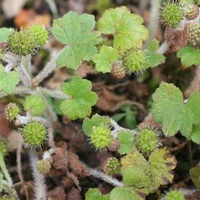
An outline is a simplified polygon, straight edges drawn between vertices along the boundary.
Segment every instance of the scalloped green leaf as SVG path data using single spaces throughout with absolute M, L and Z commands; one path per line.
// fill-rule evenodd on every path
M 120 144 L 120 146 L 118 150 L 119 153 L 122 154 L 131 153 L 133 151 L 133 147 L 135 146 L 133 139 L 133 134 L 131 132 L 125 131 L 123 131 L 119 133 L 118 136 L 118 140 Z
M 33 96 L 27 96 L 25 99 L 24 104 L 24 108 L 25 110 L 30 112 L 32 116 L 33 115 L 42 115 L 47 106 L 44 100 L 43 101 L 40 95 L 35 95 Z
M 165 135 L 172 136 L 174 135 L 180 130 L 183 135 L 188 138 L 190 138 L 190 136 L 192 129 L 193 124 L 200 122 L 200 108 L 196 106 L 200 104 L 200 93 L 198 92 L 193 92 L 188 101 L 184 102 L 182 93 L 181 92 L 177 87 L 172 84 L 170 84 L 162 82 L 153 95 L 153 102 L 152 111 L 153 119 L 158 122 L 162 123 L 163 129 Z
M 113 189 L 110 193 L 110 200 L 144 200 L 145 197 L 147 193 L 145 190 L 141 189 L 137 189 L 133 187 L 117 187 Z
M 148 65 L 151 67 L 155 67 L 164 62 L 166 57 L 161 54 L 157 53 L 157 52 L 159 45 L 159 41 L 155 39 L 154 39 L 149 42 L 145 51 L 146 58 L 147 64 Z
M 80 118 L 85 118 L 85 117 L 90 115 L 91 113 L 91 108 L 96 102 L 98 98 L 96 94 L 95 93 L 91 91 L 92 86 L 90 81 L 80 78 L 82 77 L 77 76 L 73 76 L 71 80 L 70 81 L 66 83 L 67 82 L 62 83 L 61 90 L 70 97 L 62 102 L 61 101 L 60 108 L 62 113 L 67 116 L 71 119 L 74 120 Z
M 200 166 L 198 165 L 194 166 L 196 167 L 191 168 L 189 172 L 192 180 L 196 187 L 200 188 Z
M 5 72 L 4 66 L 0 65 L 0 92 L 1 90 L 9 94 L 13 93 L 13 90 L 14 92 L 16 86 L 20 81 L 19 75 L 18 73 L 13 71 Z
M 90 188 L 86 193 L 86 197 L 85 195 L 86 200 L 109 200 L 109 199 L 108 195 L 102 195 L 100 191 L 99 190 L 95 188 L 95 189 Z
M 102 46 L 100 50 L 100 53 L 95 55 L 93 58 L 93 61 L 96 63 L 95 68 L 98 72 L 107 73 L 107 72 L 111 72 L 112 68 L 112 63 L 116 62 L 118 59 L 118 54 L 116 50 L 116 49 L 113 48 L 108 46 Z
M 132 186 L 136 188 L 147 188 L 151 183 L 150 177 L 149 174 L 149 165 L 148 163 L 141 153 L 140 153 L 136 150 L 132 153 L 130 153 L 121 158 L 121 162 L 122 168 L 121 166 L 121 171 L 123 179 L 124 184 L 128 186 Z
M 192 131 L 191 136 L 191 140 L 197 144 L 200 145 L 200 124 L 196 124 L 198 125 L 194 125 Z
M 67 45 L 59 56 L 56 62 L 59 67 L 67 66 L 68 68 L 77 69 L 83 61 L 87 61 L 92 59 L 95 54 L 97 53 L 97 49 L 95 45 L 99 43 L 98 33 L 93 31 L 93 30 L 95 26 L 95 20 L 93 15 L 87 14 L 78 15 L 77 13 L 70 11 L 61 18 L 53 20 L 53 26 L 51 31 L 55 38 L 62 43 L 66 45 Z
M 102 16 L 97 23 L 97 26 L 98 30 L 105 34 L 111 34 L 114 36 L 113 47 L 117 49 L 118 53 L 121 55 L 127 50 L 131 48 L 141 48 L 143 44 L 144 40 L 146 40 L 147 39 L 149 35 L 148 31 L 142 23 L 143 23 L 143 19 L 138 15 L 136 14 L 132 14 L 128 8 L 124 7 L 119 7 L 106 10 L 103 14 Z
M 11 35 L 14 30 L 15 29 L 9 28 L 7 28 L 3 27 L 5 28 L 0 28 L 0 43 L 3 42 L 7 41 L 8 37 Z
M 128 200 L 141 200 L 141 198 L 139 199 L 135 198 L 131 191 L 127 188 L 123 187 L 117 187 L 113 189 L 110 194 L 110 200 L 123 200 L 121 199 Z
M 95 114 L 95 116 L 94 114 L 90 120 L 90 118 L 86 118 L 84 119 L 82 127 L 85 134 L 85 135 L 90 136 L 92 133 L 93 127 L 100 127 L 98 126 L 105 127 L 109 127 L 110 125 L 110 121 L 109 117 L 105 116 L 101 116 L 97 114 Z
M 177 52 L 177 57 L 181 59 L 181 63 L 182 63 L 184 67 L 191 67 L 193 65 L 200 65 L 200 52 L 199 48 L 192 46 L 188 45 L 183 47 Z
M 165 185 L 171 183 L 172 183 L 174 176 L 172 172 L 176 166 L 177 162 L 174 156 L 169 153 L 169 152 L 170 151 L 165 148 L 161 149 L 157 149 L 153 152 L 150 155 L 149 159 L 150 167 L 151 181 L 150 188 L 150 192 L 153 192 L 158 189 L 161 185 Z

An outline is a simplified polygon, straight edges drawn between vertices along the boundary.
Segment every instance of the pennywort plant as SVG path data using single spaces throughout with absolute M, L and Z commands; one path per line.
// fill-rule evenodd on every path
M 160 186 L 172 183 L 174 176 L 172 172 L 175 168 L 177 163 L 175 158 L 166 147 L 163 147 L 160 139 L 161 133 L 156 127 L 147 125 L 142 128 L 129 129 L 121 127 L 110 117 L 97 114 L 91 116 L 92 110 L 98 99 L 97 95 L 92 90 L 92 83 L 88 80 L 84 79 L 77 75 L 73 75 L 69 81 L 62 83 L 60 90 L 51 90 L 43 86 L 42 81 L 58 68 L 66 67 L 74 71 L 78 69 L 83 61 L 88 63 L 99 73 L 109 73 L 118 79 L 130 74 L 142 72 L 165 62 L 165 51 L 174 51 L 185 67 L 200 64 L 200 51 L 198 45 L 200 37 L 199 10 L 199 1 L 183 1 L 178 2 L 168 1 L 163 3 L 161 11 L 161 20 L 165 27 L 165 42 L 160 45 L 158 40 L 154 39 L 149 40 L 151 34 L 143 24 L 143 19 L 139 15 L 131 13 L 126 7 L 111 8 L 105 11 L 97 22 L 92 14 L 78 14 L 71 11 L 62 17 L 54 20 L 50 32 L 40 25 L 33 25 L 26 29 L 22 28 L 18 31 L 13 29 L 1 28 L 0 33 L 1 50 L 0 55 L 1 59 L 0 70 L 0 97 L 3 98 L 12 95 L 17 99 L 20 95 L 23 99 L 23 103 L 19 105 L 15 102 L 8 103 L 4 112 L 8 121 L 13 121 L 21 133 L 26 148 L 36 149 L 42 146 L 47 140 L 51 153 L 48 157 L 38 161 L 37 166 L 32 166 L 35 176 L 36 188 L 44 188 L 44 174 L 48 173 L 51 167 L 50 158 L 56 146 L 53 139 L 54 123 L 58 120 L 57 115 L 48 101 L 48 97 L 60 100 L 59 108 L 61 115 L 68 117 L 72 120 L 83 119 L 83 130 L 95 150 L 105 150 L 115 152 L 119 157 L 113 156 L 105 161 L 104 172 L 88 168 L 91 175 L 107 182 L 114 186 L 109 194 L 104 195 L 97 189 L 89 189 L 85 196 L 86 200 L 100 199 L 111 200 L 143 200 L 149 194 L 158 190 Z M 164 136 L 172 136 L 179 132 L 189 140 L 199 144 L 200 110 L 197 106 L 200 102 L 200 92 L 193 92 L 189 98 L 185 100 L 182 93 L 175 85 L 162 82 L 153 95 L 152 117 L 155 121 L 161 123 Z M 50 59 L 40 72 L 34 76 L 31 69 L 31 58 L 47 42 L 50 34 L 65 47 L 54 57 Z M 6 171 L 3 159 L 4 150 L 1 154 L 0 189 L 7 192 L 4 182 L 10 185 L 14 184 Z M 46 192 L 35 189 L 35 199 L 46 198 Z M 182 200 L 182 195 L 178 193 L 171 193 L 165 198 L 177 197 Z M 179 41 L 173 42 L 173 36 L 181 34 Z M 36 157 L 30 156 L 32 160 Z

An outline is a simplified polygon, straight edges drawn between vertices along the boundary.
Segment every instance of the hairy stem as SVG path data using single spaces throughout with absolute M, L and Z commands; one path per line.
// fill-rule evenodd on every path
M 44 175 L 39 173 L 36 168 L 36 164 L 38 160 L 37 156 L 33 153 L 31 153 L 29 154 L 32 170 L 33 170 L 34 186 L 35 196 L 35 200 L 45 200 L 47 199 L 46 188 L 45 179 Z
M 52 121 L 52 123 L 57 121 L 57 116 L 54 110 L 53 111 L 53 107 L 50 105 L 45 97 L 45 92 L 43 91 L 49 91 L 51 90 L 44 89 L 40 87 L 37 87 L 37 91 L 40 95 L 43 100 L 46 104 L 47 105 L 46 109 L 44 113 L 44 115 L 51 123 Z M 49 95 L 48 93 L 47 95 Z
M 31 88 L 24 86 L 17 86 L 13 93 L 14 94 L 23 95 L 27 95 L 27 94 L 31 95 L 35 95 L 36 93 L 36 91 L 31 89 Z
M 148 38 L 148 42 L 149 41 L 154 38 L 155 38 L 158 25 L 159 17 L 160 10 L 161 4 L 161 0 L 151 0 L 151 6 L 150 17 L 150 21 L 148 27 L 150 33 L 150 37 Z
M 34 85 L 37 85 L 41 82 L 53 72 L 56 68 L 56 62 L 55 62 L 57 58 L 57 56 L 55 57 L 48 62 L 43 69 L 32 81 Z
M 111 131 L 111 133 L 112 137 L 117 138 L 118 137 L 118 133 L 122 131 L 126 131 L 130 132 L 134 135 L 137 135 L 139 133 L 135 130 L 132 130 L 124 128 L 118 125 L 117 122 L 116 122 L 112 119 L 110 119 L 111 123 L 111 126 L 115 129 Z
M 16 69 L 16 71 L 18 71 L 20 76 L 20 80 L 21 80 L 24 86 L 30 87 L 32 84 L 30 74 L 29 75 L 28 71 L 30 68 L 30 59 L 31 59 L 30 55 L 26 55 L 28 56 L 23 56 L 20 63 L 20 67 L 19 65 Z
M 168 45 L 166 41 L 165 42 L 161 44 L 157 52 L 157 53 L 162 54 L 166 53 L 166 52 L 168 49 Z
M 47 77 L 55 70 L 57 65 L 56 66 L 56 61 L 58 57 L 65 49 L 65 48 L 62 50 L 47 63 L 43 69 L 32 81 L 33 85 L 37 85 Z
M 88 168 L 90 172 L 90 175 L 95 177 L 98 178 L 99 178 L 112 185 L 116 187 L 124 187 L 124 183 L 122 182 L 121 182 L 115 178 L 112 177 L 102 172 L 95 169 L 92 169 Z
M 39 87 L 37 88 L 44 94 L 52 97 L 56 99 L 65 99 L 69 98 L 69 96 L 65 94 L 61 91 L 57 90 L 50 90 L 45 88 Z

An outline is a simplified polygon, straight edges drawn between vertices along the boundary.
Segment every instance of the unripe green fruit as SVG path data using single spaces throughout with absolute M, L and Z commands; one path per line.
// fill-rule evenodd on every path
M 109 158 L 105 161 L 104 166 L 104 172 L 110 175 L 112 175 L 119 174 L 120 172 L 120 162 L 117 158 L 113 157 Z
M 6 140 L 0 137 L 0 151 L 1 155 L 5 156 L 7 154 L 8 150 Z
M 156 132 L 150 129 L 142 129 L 138 131 L 139 133 L 140 134 L 136 135 L 135 140 L 135 144 L 138 150 L 145 154 L 151 153 L 151 152 L 159 146 L 159 140 L 156 134 Z
M 184 195 L 179 191 L 174 191 L 176 190 L 172 191 L 171 191 L 168 193 L 167 194 L 165 198 L 165 200 L 185 200 Z
M 19 107 L 14 103 L 9 103 L 6 107 L 4 112 L 7 119 L 7 120 L 12 121 L 17 117 L 20 111 Z
M 44 141 L 46 138 L 46 130 L 45 126 L 41 123 L 37 122 L 30 122 L 32 123 L 28 123 L 22 130 L 22 135 L 25 142 L 27 144 L 34 147 L 41 146 Z
M 51 166 L 48 160 L 44 159 L 43 160 L 39 160 L 36 165 L 36 168 L 39 173 L 43 174 L 47 174 L 50 170 Z
M 132 50 L 127 51 L 124 56 L 123 59 L 124 63 L 124 67 L 125 67 L 132 72 L 137 72 L 141 70 L 143 70 L 147 67 L 145 66 L 146 64 L 146 57 L 144 52 L 140 50 L 136 51 L 138 50 L 130 49 Z
M 41 46 L 45 44 L 48 39 L 48 33 L 44 26 L 38 25 L 37 24 L 32 26 L 28 29 L 29 34 L 33 37 L 34 37 L 35 43 L 39 46 Z
M 8 49 L 12 52 L 19 55 L 27 55 L 33 53 L 35 53 L 40 46 L 44 45 L 48 38 L 48 33 L 44 27 L 40 25 L 34 25 L 26 30 L 22 29 L 19 32 L 15 31 L 9 36 L 8 41 Z
M 27 55 L 31 53 L 35 49 L 34 38 L 30 37 L 29 32 L 25 30 L 18 31 L 20 32 L 15 31 L 9 36 L 8 43 L 8 49 L 12 52 L 19 55 Z
M 96 149 L 103 149 L 109 146 L 111 142 L 111 132 L 109 128 L 105 127 L 94 127 L 92 132 L 91 137 L 90 139 L 92 144 L 93 144 Z
M 184 12 L 182 8 L 179 4 L 175 3 L 171 3 L 167 4 L 163 6 L 161 16 L 164 24 L 167 25 L 172 26 L 170 27 L 175 27 L 179 24 L 182 19 L 184 15 Z

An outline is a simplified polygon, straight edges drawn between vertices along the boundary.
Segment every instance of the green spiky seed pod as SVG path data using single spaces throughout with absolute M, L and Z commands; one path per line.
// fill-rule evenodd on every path
M 0 138 L 0 153 L 3 157 L 4 156 L 6 155 L 8 151 L 7 144 L 6 140 L 1 137 Z
M 163 5 L 162 9 L 161 14 L 162 21 L 164 25 L 168 25 L 172 27 L 176 27 L 180 22 L 182 19 L 184 15 L 184 12 L 182 8 L 179 4 L 175 3 L 165 3 L 167 4 Z
M 188 4 L 184 7 L 186 7 L 185 10 L 186 10 L 186 14 L 185 14 L 187 19 L 195 19 L 199 14 L 199 7 L 195 4 Z
M 26 30 L 22 29 L 19 32 L 15 31 L 9 36 L 7 44 L 8 44 L 8 49 L 12 52 L 19 55 L 25 55 L 23 56 L 36 52 L 38 48 L 45 44 L 48 38 L 48 33 L 44 27 L 40 25 L 34 25 Z
M 197 45 L 195 44 L 199 41 L 200 37 L 200 25 L 197 23 L 189 23 L 187 24 L 186 24 L 185 28 L 184 32 L 185 31 L 187 42 L 188 40 L 188 43 L 195 45 Z
M 93 144 L 96 149 L 102 149 L 106 148 L 110 145 L 111 141 L 111 132 L 109 128 L 105 127 L 94 127 L 90 138 L 92 146 Z
M 36 165 L 36 168 L 38 172 L 45 175 L 46 174 L 50 171 L 51 166 L 50 162 L 46 159 L 42 159 L 44 160 L 39 160 Z
M 34 38 L 36 45 L 41 46 L 43 46 L 46 42 L 48 39 L 48 33 L 44 26 L 37 24 L 32 26 L 28 29 L 29 34 L 33 37 L 34 37 Z
M 108 175 L 113 175 L 120 174 L 120 162 L 117 158 L 113 157 L 111 157 L 107 159 L 104 163 L 104 169 L 103 169 L 105 173 L 110 174 Z
M 38 122 L 31 122 L 27 124 L 27 125 L 23 127 L 22 131 L 22 135 L 24 140 L 27 145 L 34 147 L 41 146 L 44 141 L 46 138 L 46 129 L 44 125 L 42 123 Z
M 4 113 L 6 117 L 7 120 L 9 121 L 13 121 L 18 115 L 20 111 L 19 107 L 14 103 L 9 103 L 6 107 L 4 111 Z
M 172 191 L 171 191 L 166 194 L 165 200 L 185 200 L 184 195 L 179 191 L 174 191 L 176 190 Z
M 120 66 L 120 64 L 116 63 L 112 66 L 111 74 L 112 74 L 115 78 L 120 79 L 124 78 L 126 74 L 124 67 Z
M 148 154 L 150 153 L 159 146 L 159 140 L 155 131 L 150 129 L 139 129 L 139 135 L 138 133 L 135 137 L 135 144 L 138 150 L 142 152 L 144 154 Z
M 9 36 L 8 41 L 8 49 L 12 52 L 18 55 L 27 55 L 33 52 L 34 48 L 35 50 L 34 38 L 32 38 L 28 32 L 29 31 L 24 30 L 18 31 L 20 32 L 15 31 Z
M 133 49 L 132 49 L 128 51 L 127 51 L 124 56 L 123 59 L 124 63 L 124 67 L 132 72 L 136 72 L 144 70 L 146 67 L 146 57 L 144 52 L 140 50 L 137 51 Z

